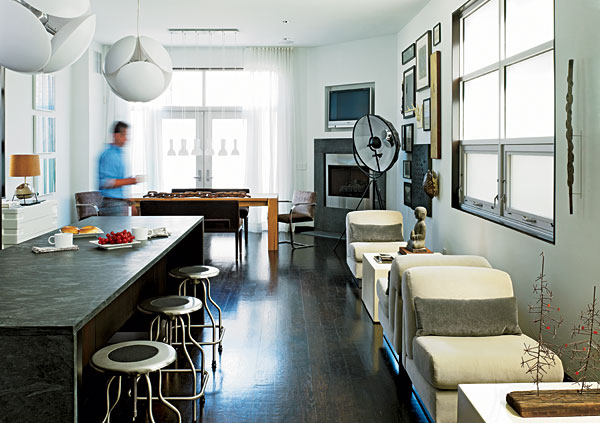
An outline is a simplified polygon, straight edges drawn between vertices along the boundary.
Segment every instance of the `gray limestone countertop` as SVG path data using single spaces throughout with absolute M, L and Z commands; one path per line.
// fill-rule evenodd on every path
M 142 274 L 159 260 L 202 221 L 202 217 L 181 216 L 137 217 L 124 216 L 120 217 L 94 217 L 75 223 L 74 226 L 95 225 L 106 232 L 128 230 L 135 226 L 151 228 L 166 227 L 171 234 L 169 238 L 157 238 L 143 242 L 132 247 L 114 250 L 101 250 L 89 242 L 95 237 L 73 239 L 79 247 L 78 251 L 35 254 L 31 251 L 32 246 L 49 246 L 47 239 L 54 231 L 18 245 L 0 251 L 0 328 L 34 328 L 71 327 L 74 333 L 88 322 L 92 317 L 132 284 Z

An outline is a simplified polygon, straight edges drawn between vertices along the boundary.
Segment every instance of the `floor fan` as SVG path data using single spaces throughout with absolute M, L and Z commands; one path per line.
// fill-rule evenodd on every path
M 400 147 L 400 141 L 397 131 L 390 122 L 377 115 L 367 114 L 359 119 L 354 126 L 352 138 L 353 144 L 353 156 L 360 170 L 368 177 L 369 181 L 355 210 L 359 208 L 372 186 L 373 189 L 373 208 L 385 209 L 385 204 L 378 186 L 378 179 L 394 166 L 398 159 Z M 345 228 L 334 248 L 335 250 L 346 232 Z

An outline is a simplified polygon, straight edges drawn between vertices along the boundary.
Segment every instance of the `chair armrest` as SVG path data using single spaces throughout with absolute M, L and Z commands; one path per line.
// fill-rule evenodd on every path
M 278 203 L 290 203 L 293 201 L 291 200 L 278 200 Z
M 316 206 L 316 203 L 295 203 L 290 210 L 290 213 L 292 213 L 296 207 L 297 206 Z
M 98 216 L 99 214 L 99 209 L 97 205 L 96 204 L 78 203 L 77 202 L 76 207 L 93 207 L 97 214 Z

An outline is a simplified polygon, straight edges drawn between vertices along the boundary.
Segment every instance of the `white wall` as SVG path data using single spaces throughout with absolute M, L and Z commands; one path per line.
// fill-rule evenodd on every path
M 352 130 L 331 132 L 325 132 L 325 86 L 369 82 L 375 82 L 375 113 L 396 124 L 397 120 L 397 40 L 395 35 L 386 36 L 321 47 L 296 49 L 296 119 L 296 188 L 313 190 L 314 173 L 313 168 L 314 138 L 351 138 Z M 388 195 L 396 189 L 394 181 L 389 181 Z
M 70 168 L 71 158 L 70 145 L 71 141 L 70 126 L 71 99 L 70 74 L 70 69 L 66 69 L 56 73 L 56 111 L 49 115 L 56 117 L 56 165 L 57 169 L 56 180 L 56 193 L 41 197 L 47 199 L 55 199 L 58 203 L 58 224 L 63 225 L 69 223 L 72 219 L 70 207 L 70 200 L 71 194 L 70 187 L 71 179 Z M 33 95 L 33 80 L 31 75 L 23 74 L 7 70 L 6 75 L 6 170 L 8 176 L 10 156 L 14 154 L 33 154 L 33 117 L 34 113 L 32 101 Z M 23 182 L 22 178 L 6 177 L 6 197 L 11 199 L 17 185 Z M 28 183 L 33 184 L 32 178 L 28 178 Z M 39 114 L 46 114 L 43 112 L 35 112 Z
M 556 174 L 555 211 L 556 237 L 554 245 L 451 208 L 451 106 L 452 86 L 451 63 L 451 13 L 463 4 L 465 0 L 432 0 L 398 35 L 398 79 L 409 64 L 401 66 L 400 52 L 438 22 L 442 23 L 442 43 L 434 48 L 442 51 L 442 160 L 433 160 L 433 169 L 440 174 L 440 197 L 433 200 L 433 219 L 427 219 L 427 243 L 430 248 L 440 251 L 445 247 L 450 254 L 478 254 L 487 257 L 494 267 L 507 271 L 511 275 L 519 302 L 520 321 L 526 332 L 532 333 L 531 317 L 527 314 L 527 304 L 533 304 L 532 286 L 540 271 L 540 253 L 544 251 L 546 258 L 546 274 L 554 294 L 554 303 L 560 307 L 566 322 L 556 341 L 559 345 L 570 341 L 570 329 L 577 321 L 579 313 L 591 300 L 593 285 L 600 281 L 596 264 L 600 229 L 597 218 L 600 207 L 600 191 L 594 189 L 596 164 L 600 156 L 600 129 L 598 122 L 600 115 L 600 55 L 597 48 L 600 38 L 596 27 L 600 19 L 600 7 L 596 1 L 555 0 L 556 110 Z M 574 116 L 573 123 L 575 133 L 583 133 L 582 170 L 583 195 L 574 199 L 575 215 L 569 215 L 566 179 L 565 103 L 567 62 L 570 57 L 575 59 Z M 407 231 L 413 226 L 415 221 L 411 210 L 403 206 L 403 198 L 399 190 L 394 202 L 389 202 L 404 213 Z M 417 143 L 428 142 L 428 134 L 417 129 Z M 427 90 L 417 94 L 418 101 L 430 96 Z M 403 181 L 399 166 L 395 171 L 397 181 Z M 398 105 L 401 98 L 398 92 Z

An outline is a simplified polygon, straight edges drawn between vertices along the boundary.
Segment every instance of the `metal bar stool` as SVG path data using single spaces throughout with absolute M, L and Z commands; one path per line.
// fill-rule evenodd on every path
M 193 377 L 194 394 L 189 396 L 165 396 L 169 400 L 187 400 L 194 401 L 194 421 L 199 418 L 196 400 L 200 399 L 202 406 L 205 401 L 204 394 L 209 375 L 205 369 L 204 352 L 201 346 L 191 335 L 191 321 L 190 314 L 201 309 L 204 304 L 198 298 L 187 296 L 164 296 L 145 300 L 137 306 L 140 311 L 149 314 L 157 314 L 150 324 L 150 339 L 159 340 L 163 320 L 166 321 L 167 329 L 162 339 L 169 345 L 181 345 L 190 369 L 164 369 L 163 372 L 171 372 L 176 373 L 191 372 Z M 193 344 L 201 353 L 201 369 L 196 369 L 187 349 L 188 344 Z M 181 342 L 175 342 L 172 331 L 181 329 Z M 197 380 L 197 372 L 201 373 L 201 388 L 198 393 Z M 187 323 L 183 320 L 183 315 L 187 316 Z M 154 335 L 154 326 L 156 326 L 156 335 Z M 189 337 L 189 342 L 185 339 Z
M 137 382 L 143 375 L 146 380 L 148 391 L 148 412 L 151 422 L 155 423 L 152 408 L 152 399 L 158 399 L 152 395 L 152 386 L 149 376 L 149 372 L 158 372 L 158 398 L 161 402 L 176 413 L 179 423 L 182 422 L 180 412 L 162 395 L 162 373 L 164 368 L 174 362 L 176 358 L 176 352 L 173 347 L 160 342 L 148 341 L 130 341 L 107 346 L 99 350 L 92 356 L 91 363 L 92 367 L 101 372 L 112 374 L 107 384 L 106 397 L 107 411 L 102 423 L 110 422 L 110 414 L 120 399 L 122 376 L 133 377 L 133 398 L 134 402 L 133 419 L 137 418 L 137 399 L 146 399 L 137 396 Z M 110 388 L 113 381 L 118 377 L 118 388 L 117 397 L 113 405 L 110 404 Z
M 216 354 L 217 344 L 219 353 L 223 352 L 222 342 L 225 331 L 225 328 L 222 323 L 222 310 L 211 297 L 210 286 L 210 277 L 216 277 L 219 273 L 219 269 L 211 266 L 202 265 L 181 267 L 170 270 L 169 275 L 178 279 L 183 279 L 178 288 L 179 295 L 186 295 L 186 288 L 189 281 L 193 286 L 193 295 L 197 298 L 197 285 L 202 284 L 204 292 L 204 299 L 205 308 L 212 323 L 204 325 L 192 324 L 192 328 L 212 328 L 212 341 L 197 341 L 202 345 L 212 345 L 213 358 L 212 363 L 212 369 L 216 371 Z M 217 310 L 218 316 L 218 324 L 215 323 L 214 317 L 208 306 L 209 301 Z M 217 327 L 219 331 L 219 335 L 217 340 Z

